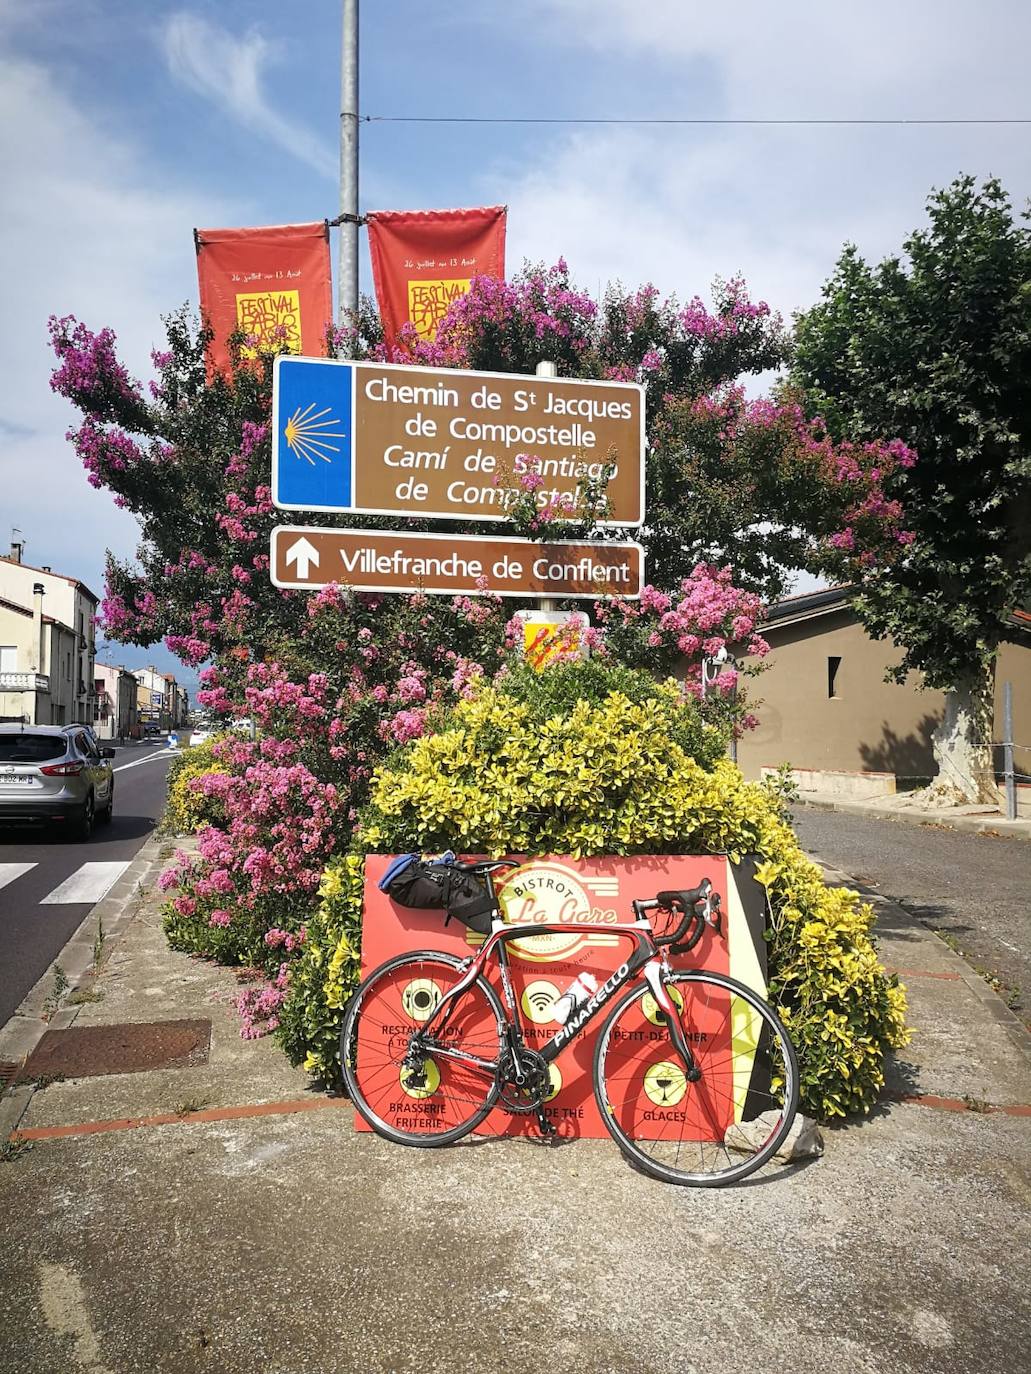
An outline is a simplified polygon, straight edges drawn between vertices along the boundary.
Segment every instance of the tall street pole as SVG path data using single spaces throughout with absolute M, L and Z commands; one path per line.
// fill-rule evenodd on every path
M 343 0 L 342 14 L 340 187 L 340 245 L 338 283 L 338 325 L 342 324 L 347 313 L 358 311 L 359 127 L 359 0 Z

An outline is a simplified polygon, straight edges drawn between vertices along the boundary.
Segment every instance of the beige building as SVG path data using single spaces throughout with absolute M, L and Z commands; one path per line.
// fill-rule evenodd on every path
M 95 670 L 96 700 L 94 718 L 94 729 L 98 737 L 106 739 L 130 739 L 139 737 L 138 691 L 139 687 L 135 675 L 123 667 L 97 664 Z
M 922 687 L 920 676 L 911 673 L 903 685 L 884 681 L 885 670 L 901 661 L 901 652 L 891 641 L 874 641 L 864 630 L 850 604 L 851 588 L 834 588 L 785 599 L 772 608 L 761 632 L 771 645 L 767 671 L 747 684 L 760 725 L 739 741 L 738 760 L 746 777 L 757 778 L 763 768 L 789 763 L 798 770 L 894 774 L 900 787 L 936 774 L 930 738 L 942 715 L 943 693 Z M 1016 750 L 1016 771 L 1031 776 L 1031 616 L 1017 611 L 1011 618 L 1012 633 L 1000 649 L 996 669 L 995 742 L 1003 740 L 1003 692 L 1006 681 L 1011 682 Z M 1001 750 L 996 750 L 996 768 L 1001 771 Z
M 138 696 L 139 716 L 142 724 L 156 724 L 163 730 L 177 730 L 186 723 L 188 710 L 188 694 L 172 674 L 165 673 L 150 665 L 146 668 L 135 670 L 134 675 L 138 684 Z
M 22 543 L 13 542 L 9 556 L 0 556 L 0 598 L 33 614 L 35 599 L 42 594 L 42 617 L 71 631 L 73 642 L 56 650 L 60 656 L 70 652 L 69 677 L 71 684 L 70 701 L 63 697 L 65 659 L 60 657 L 62 697 L 60 705 L 68 707 L 65 723 L 93 721 L 94 712 L 95 618 L 99 599 L 77 579 L 54 573 L 49 566 L 35 567 L 22 562 Z
M 0 720 L 36 724 L 68 724 L 80 719 L 76 691 L 78 638 L 71 628 L 43 612 L 44 594 L 40 583 L 27 607 L 0 596 Z

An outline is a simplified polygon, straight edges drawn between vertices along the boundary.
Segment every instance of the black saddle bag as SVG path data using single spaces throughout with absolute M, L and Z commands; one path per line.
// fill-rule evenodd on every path
M 438 860 L 424 860 L 417 853 L 398 857 L 379 882 L 380 889 L 398 905 L 416 909 L 442 909 L 447 913 L 445 924 L 454 918 L 476 932 L 485 935 L 490 932 L 492 920 L 499 907 L 479 877 L 456 866 L 450 854 Z

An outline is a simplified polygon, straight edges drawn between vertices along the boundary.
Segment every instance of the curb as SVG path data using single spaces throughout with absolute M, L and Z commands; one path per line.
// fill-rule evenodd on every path
M 947 828 L 962 831 L 1031 841 L 1031 822 L 1021 819 L 1010 821 L 1000 815 L 972 816 L 951 816 L 946 812 L 916 811 L 837 800 L 813 799 L 803 796 L 791 806 L 897 822 L 915 827 Z
M 157 872 L 166 863 L 158 855 L 169 839 L 152 834 L 136 853 L 125 871 L 102 900 L 96 903 L 0 1032 L 0 1058 L 23 1063 L 49 1029 L 65 1029 L 74 1023 L 81 1009 L 79 1005 L 59 1005 L 49 1020 L 43 1020 L 43 1014 L 56 967 L 60 966 L 69 982 L 61 1001 L 88 983 L 95 973 L 95 946 L 102 930 L 107 953 L 120 937 L 136 913 L 139 903 L 151 887 Z M 0 1100 L 0 1140 L 5 1139 L 23 1117 L 35 1090 L 31 1084 L 22 1084 L 9 1090 Z

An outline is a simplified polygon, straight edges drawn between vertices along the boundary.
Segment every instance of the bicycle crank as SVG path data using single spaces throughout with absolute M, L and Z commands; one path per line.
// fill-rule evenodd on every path
M 524 1047 L 516 1051 L 517 1059 L 509 1050 L 501 1060 L 501 1069 L 504 1079 L 500 1095 L 501 1101 L 509 1111 L 519 1114 L 537 1113 L 541 1115 L 541 1110 L 553 1091 L 547 1065 L 537 1052 Z M 519 1075 L 523 1081 L 517 1081 L 517 1062 Z

